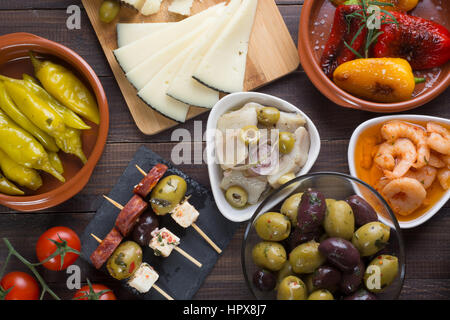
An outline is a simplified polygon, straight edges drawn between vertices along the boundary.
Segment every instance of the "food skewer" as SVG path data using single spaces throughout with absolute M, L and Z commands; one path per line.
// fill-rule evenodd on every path
M 178 246 L 179 242 L 179 238 L 175 236 L 175 235 L 165 228 L 156 231 L 152 240 L 150 243 L 150 247 L 156 251 L 160 255 L 166 257 L 171 254 L 172 249 L 176 251 L 186 258 L 198 267 L 201 268 L 202 264 Z M 124 206 L 112 199 L 104 195 L 103 197 L 120 210 L 124 210 Z M 164 250 L 159 244 L 164 241 L 163 246 L 165 245 Z M 166 236 L 162 236 L 160 235 L 168 235 Z
M 152 287 L 168 300 L 174 300 L 173 298 L 162 289 L 154 283 L 149 287 Z M 149 270 L 147 271 L 153 270 L 151 271 L 154 275 L 154 282 L 156 282 L 159 276 L 154 270 L 151 266 L 146 263 L 142 263 L 140 267 L 139 268 L 143 267 L 147 269 Z M 98 237 L 95 235 L 91 233 L 91 235 L 95 240 L 101 244 L 103 243 L 103 240 L 102 240 Z M 133 281 L 135 279 L 133 278 L 129 281 Z M 139 269 L 135 271 L 138 272 Z M 113 231 L 115 230 L 114 228 Z
M 201 229 L 195 222 L 199 215 L 198 211 L 188 202 L 188 197 L 183 202 L 178 205 L 171 214 L 171 217 L 180 225 L 184 228 L 191 226 L 197 231 L 214 250 L 220 254 L 223 252 Z M 137 170 L 145 177 L 149 175 L 154 175 L 156 170 L 155 171 L 156 166 L 147 174 L 143 169 L 136 165 Z M 183 221 L 180 218 L 184 215 L 186 215 L 186 213 L 190 213 L 190 219 L 188 222 L 187 220 Z M 145 194 L 139 193 L 143 197 L 147 196 L 151 189 L 147 190 Z M 158 179 L 159 181 L 160 175 Z M 152 186 L 156 185 L 156 183 Z

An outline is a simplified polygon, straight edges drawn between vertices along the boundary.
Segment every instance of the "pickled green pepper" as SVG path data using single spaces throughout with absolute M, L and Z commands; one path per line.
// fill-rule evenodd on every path
M 59 113 L 67 126 L 75 129 L 86 130 L 92 128 L 86 124 L 77 114 L 68 108 L 63 105 L 52 96 L 42 87 L 37 82 L 34 78 L 26 74 L 23 75 L 23 80 L 27 82 L 24 83 L 38 96 L 47 101 L 49 105 L 53 107 L 55 111 Z
M 22 186 L 32 190 L 36 190 L 40 188 L 43 184 L 42 179 L 36 170 L 21 165 L 15 162 L 7 155 L 0 149 L 0 167 L 4 174 L 6 178 Z
M 59 156 L 56 152 L 48 152 L 48 154 L 50 162 L 55 169 L 61 174 L 65 173 L 64 172 L 64 170 L 62 162 Z
M 32 135 L 49 151 L 57 152 L 59 149 L 54 139 L 49 135 L 40 129 L 29 120 L 16 106 L 8 94 L 3 83 L 0 81 L 0 108 L 12 119 L 20 126 Z
M 0 109 L 0 149 L 5 152 L 8 156 L 16 162 L 26 167 L 46 171 L 62 182 L 65 182 L 64 177 L 56 171 L 56 169 L 51 166 L 48 156 L 44 148 L 33 136 L 17 125 L 2 111 Z
M 24 195 L 24 192 L 22 191 L 18 188 L 12 183 L 5 178 L 1 173 L 0 175 L 0 193 L 1 193 L 14 196 L 17 195 Z
M 73 111 L 98 125 L 100 121 L 100 117 L 96 100 L 87 87 L 69 70 L 62 66 L 49 61 L 41 61 L 35 58 L 32 52 L 30 52 L 31 60 L 35 70 L 35 75 L 39 80 L 47 92 L 57 99 L 61 103 Z
M 46 102 L 36 95 L 22 83 L 7 81 L 4 84 L 8 93 L 19 108 L 35 125 L 45 132 L 52 136 L 55 140 L 58 147 L 62 149 L 66 153 L 73 154 L 77 156 L 82 160 L 83 164 L 87 162 L 85 155 L 83 154 L 81 140 L 81 133 L 77 130 L 66 126 L 61 116 L 50 107 Z

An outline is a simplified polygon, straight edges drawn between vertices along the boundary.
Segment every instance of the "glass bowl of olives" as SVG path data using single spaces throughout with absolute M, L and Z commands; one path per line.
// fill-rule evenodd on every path
M 256 299 L 301 300 L 329 300 L 333 299 L 356 300 L 391 300 L 398 299 L 403 285 L 405 274 L 405 253 L 403 240 L 398 222 L 392 210 L 380 194 L 365 182 L 345 174 L 330 172 L 320 172 L 301 176 L 288 182 L 270 194 L 259 206 L 247 226 L 244 236 L 241 254 L 243 273 L 249 288 Z M 267 211 L 267 203 L 280 196 L 284 195 L 279 204 Z M 381 215 L 384 222 L 378 221 Z

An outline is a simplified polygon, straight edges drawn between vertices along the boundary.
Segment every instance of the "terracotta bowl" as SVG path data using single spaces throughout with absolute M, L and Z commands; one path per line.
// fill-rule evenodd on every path
M 83 131 L 82 135 L 83 149 L 88 161 L 84 166 L 77 157 L 59 152 L 65 170 L 64 175 L 66 182 L 62 183 L 46 173 L 40 171 L 43 181 L 43 186 L 35 191 L 25 190 L 26 196 L 11 196 L 0 194 L 0 204 L 19 211 L 35 211 L 53 207 L 69 199 L 82 190 L 89 180 L 94 168 L 101 157 L 107 139 L 109 124 L 109 115 L 107 99 L 103 88 L 93 69 L 80 56 L 70 49 L 52 41 L 27 33 L 14 33 L 0 36 L 0 74 L 16 78 L 21 78 L 23 73 L 34 75 L 33 69 L 27 54 L 31 49 L 38 57 L 64 65 L 77 75 L 95 95 L 99 108 L 101 120 L 99 126 L 87 121 L 86 122 L 92 129 Z
M 395 103 L 378 103 L 365 100 L 356 97 L 344 91 L 335 85 L 321 70 L 319 63 L 323 48 L 328 39 L 334 17 L 335 8 L 329 0 L 305 0 L 301 12 L 298 41 L 299 46 L 298 49 L 302 66 L 310 79 L 319 91 L 335 103 L 344 107 L 383 113 L 398 112 L 412 109 L 420 106 L 430 101 L 435 98 L 445 90 L 450 84 L 450 61 L 435 70 L 428 70 L 420 72 L 415 72 L 415 76 L 426 76 L 428 83 L 416 85 L 412 99 L 403 102 Z M 418 5 L 410 14 L 433 20 L 443 25 L 447 28 L 450 28 L 450 1 L 440 1 L 438 6 L 435 0 L 421 0 Z

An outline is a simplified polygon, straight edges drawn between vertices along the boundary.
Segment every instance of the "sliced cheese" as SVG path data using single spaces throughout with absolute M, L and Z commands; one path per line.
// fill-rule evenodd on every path
M 193 4 L 193 0 L 173 0 L 168 9 L 168 11 L 174 13 L 186 16 L 190 15 L 191 8 Z
M 176 75 L 177 71 L 181 68 L 183 62 L 193 49 L 193 45 L 188 47 L 184 49 L 178 56 L 158 72 L 144 88 L 138 92 L 138 96 L 152 108 L 164 115 L 178 122 L 185 122 L 187 114 L 190 106 L 172 98 L 166 94 L 171 82 Z
M 160 10 L 162 0 L 146 0 L 146 1 L 140 10 L 140 13 L 146 16 L 154 14 L 159 12 Z
M 245 74 L 248 46 L 249 41 L 254 21 L 258 0 L 243 0 L 241 5 L 237 12 L 209 50 L 193 75 L 195 79 L 212 88 L 227 93 L 238 92 L 243 91 L 243 87 Z
M 211 25 L 212 20 L 206 20 L 191 32 L 183 36 L 168 46 L 160 50 L 130 71 L 126 73 L 126 77 L 138 91 L 142 89 L 162 68 L 179 54 L 182 50 L 190 45 L 198 39 L 202 34 L 206 32 L 207 27 Z
M 176 76 L 168 90 L 167 94 L 172 97 L 182 102 L 199 107 L 211 108 L 219 101 L 219 92 L 203 85 L 191 77 L 206 53 L 214 41 L 239 7 L 241 0 L 231 0 L 229 4 L 226 6 L 223 14 L 212 27 L 209 31 L 205 33 L 198 46 L 194 49 L 186 60 Z
M 208 18 L 217 14 L 223 7 L 225 3 L 219 3 L 219 4 L 211 7 L 197 14 L 163 29 L 163 30 L 154 33 L 144 37 L 127 45 L 114 50 L 115 56 L 119 64 L 125 72 L 128 72 L 135 67 L 144 61 L 159 50 L 164 48 L 184 34 L 189 33 L 197 27 Z
M 169 26 L 174 23 L 117 23 L 117 40 L 118 48 L 122 47 L 139 39 L 161 30 Z

